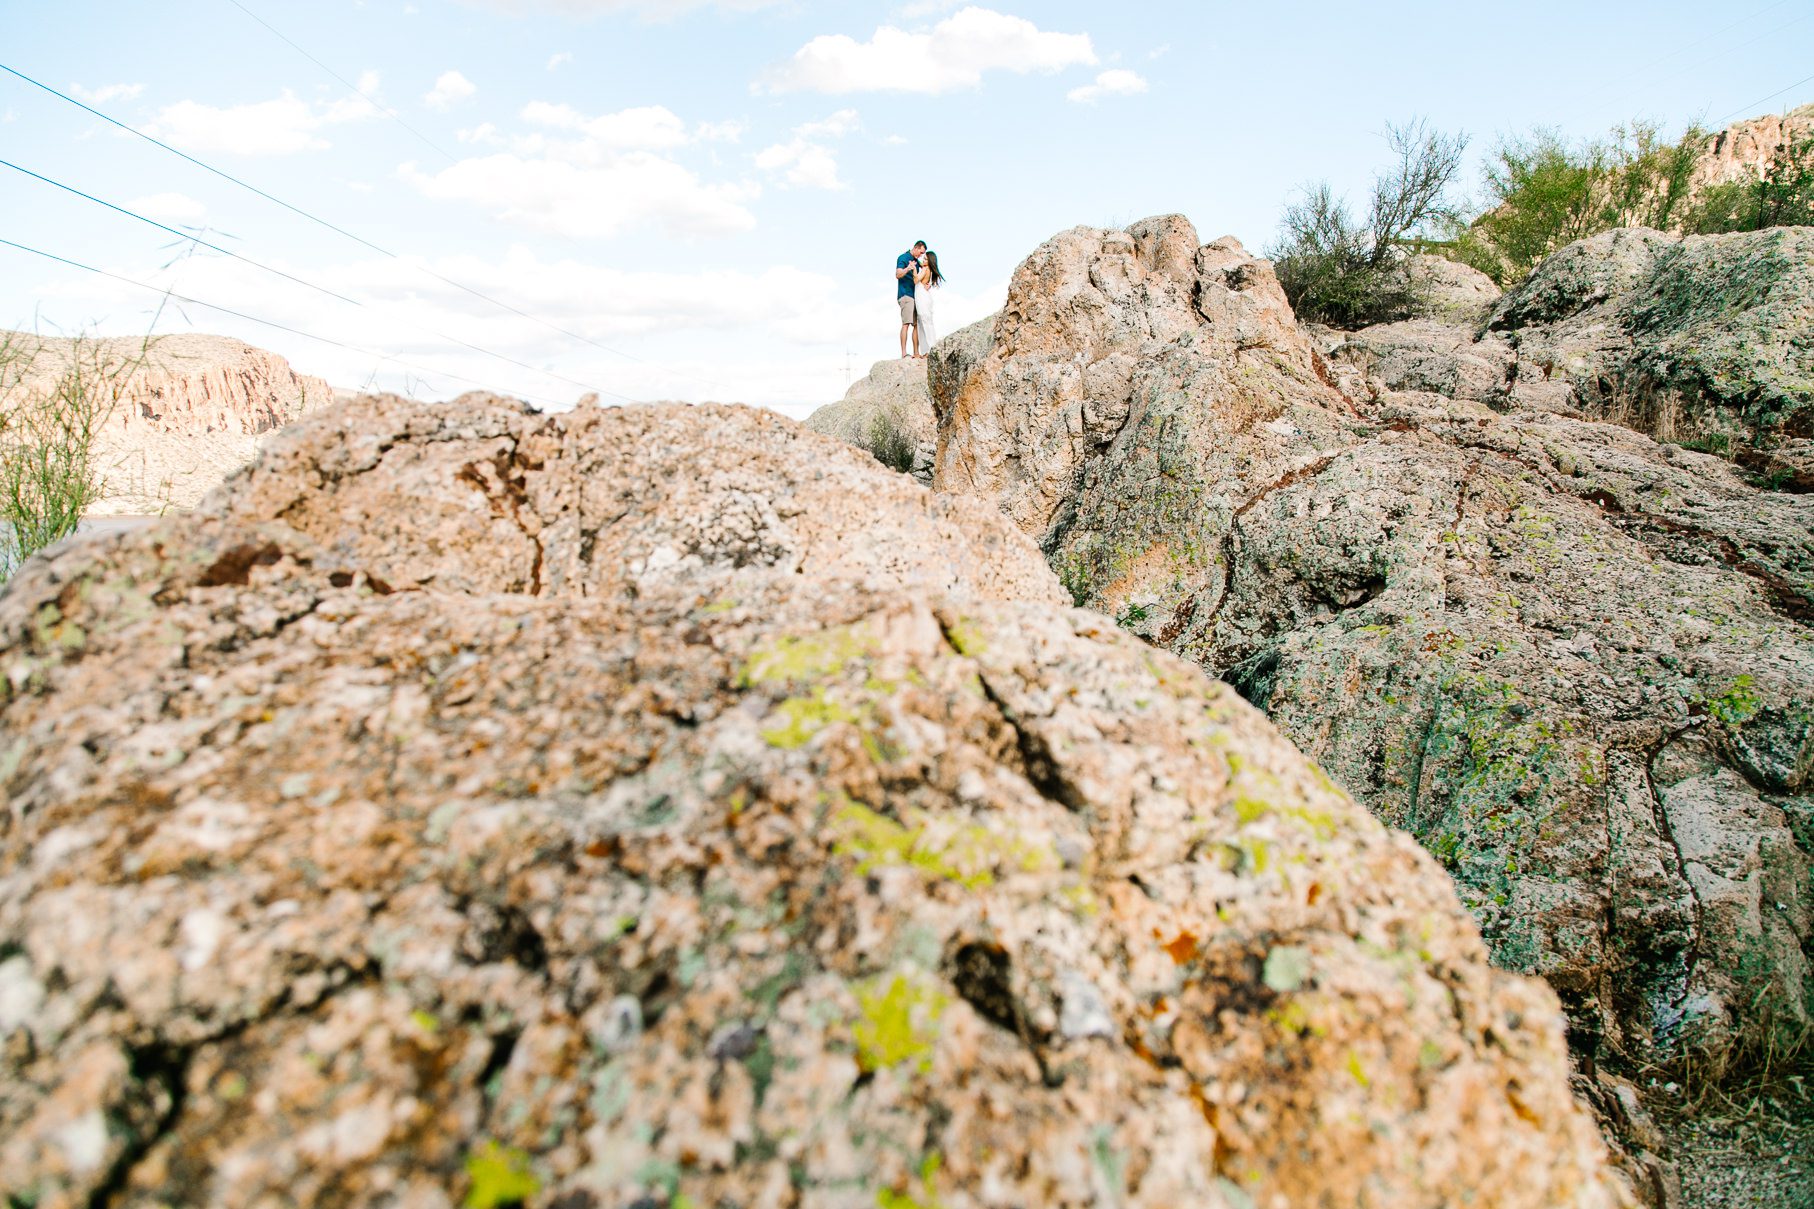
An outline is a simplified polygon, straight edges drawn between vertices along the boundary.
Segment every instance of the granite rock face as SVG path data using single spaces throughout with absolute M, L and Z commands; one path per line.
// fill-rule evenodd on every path
M 1033 546 L 991 508 L 933 497 L 834 441 L 745 409 L 653 407 L 542 417 L 494 400 L 433 407 L 364 400 L 288 429 L 203 514 L 55 551 L 28 564 L 0 598 L 0 1193 L 30 1204 L 705 1205 L 1603 1206 L 1624 1203 L 1589 1120 L 1570 1097 L 1560 1013 L 1542 983 L 1496 970 L 1434 861 L 1354 804 L 1232 691 L 1085 612 L 1066 608 Z
M 91 510 L 94 515 L 149 514 L 192 508 L 225 477 L 254 459 L 261 441 L 284 424 L 334 401 L 335 393 L 324 380 L 297 373 L 283 357 L 227 337 L 190 334 L 163 336 L 151 340 L 42 338 L 25 333 L 0 333 L 1 338 L 32 354 L 17 381 L 0 384 L 26 393 L 51 390 L 74 369 L 110 394 L 94 457 L 105 495 Z
M 1614 230 L 1568 245 L 1539 265 L 1530 278 L 1499 301 L 1487 324 L 1515 348 L 1518 379 L 1565 380 L 1573 387 L 1576 405 L 1585 413 L 1626 424 L 1660 438 L 1710 442 L 1727 449 L 1766 447 L 1784 439 L 1814 437 L 1814 228 L 1785 227 L 1753 232 L 1680 238 L 1642 229 Z
M 1079 229 L 1058 235 L 1022 266 L 989 346 L 933 373 L 941 440 L 937 487 L 990 498 L 1039 542 L 1075 600 L 1231 682 L 1377 815 L 1414 833 L 1452 874 L 1502 964 L 1543 974 L 1562 994 L 1586 1046 L 1599 1034 L 1621 1053 L 1652 1060 L 1694 1049 L 1715 1059 L 1807 1028 L 1814 989 L 1807 953 L 1814 931 L 1814 832 L 1814 499 L 1759 489 L 1727 461 L 1655 442 L 1622 426 L 1572 418 L 1524 379 L 1497 392 L 1475 363 L 1509 364 L 1506 346 L 1419 321 L 1369 362 L 1340 349 L 1327 361 L 1296 331 L 1268 266 L 1224 239 L 1191 253 L 1194 235 L 1175 217 L 1116 231 Z M 1391 389 L 1376 367 L 1416 338 L 1425 360 L 1402 359 L 1423 390 Z M 1614 292 L 1649 270 L 1602 264 L 1583 272 Z M 1040 317 L 1029 333 L 1012 316 Z
M 923 485 L 930 485 L 936 445 L 935 423 L 927 386 L 927 360 L 898 358 L 875 363 L 866 377 L 853 384 L 842 401 L 820 407 L 803 422 L 807 427 L 874 453 L 880 460 L 896 462 Z

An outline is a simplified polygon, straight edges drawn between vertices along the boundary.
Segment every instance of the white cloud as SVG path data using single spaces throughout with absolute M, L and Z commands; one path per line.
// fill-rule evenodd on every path
M 728 120 L 719 122 L 702 122 L 695 129 L 695 138 L 702 142 L 718 142 L 737 143 L 748 128 L 748 124 L 740 120 Z
M 753 185 L 706 183 L 679 163 L 646 151 L 631 151 L 589 165 L 546 156 L 528 157 L 511 152 L 463 160 L 430 176 L 411 163 L 400 168 L 398 176 L 428 197 L 473 204 L 501 219 L 572 238 L 604 238 L 653 221 L 677 235 L 714 235 L 750 230 L 757 222 L 745 205 L 760 193 Z
M 910 141 L 906 138 L 898 134 L 890 134 L 882 140 L 885 145 L 894 146 L 907 145 Z
M 3 113 L 0 113 L 0 122 L 10 123 L 17 121 L 17 112 L 8 107 Z
M 422 99 L 432 109 L 447 110 L 457 103 L 474 95 L 477 91 L 476 86 L 458 70 L 449 70 L 437 77 L 433 88 Z
M 505 134 L 488 122 L 457 133 L 461 142 L 498 150 L 431 173 L 412 163 L 399 168 L 399 176 L 428 197 L 473 204 L 504 220 L 576 238 L 603 238 L 652 222 L 683 236 L 724 234 L 752 229 L 756 221 L 747 205 L 761 195 L 754 181 L 709 182 L 668 154 L 705 137 L 724 139 L 741 132 L 741 124 L 705 124 L 693 131 L 681 117 L 663 106 L 637 107 L 594 116 L 562 103 L 531 101 L 518 114 L 530 130 Z
M 800 139 L 794 139 L 788 143 L 773 145 L 758 153 L 755 160 L 756 166 L 764 171 L 779 175 L 787 186 L 839 190 L 848 187 L 839 177 L 835 153 L 829 148 Z
M 70 93 L 80 100 L 92 105 L 99 105 L 118 100 L 132 100 L 138 98 L 143 91 L 143 85 L 138 83 L 116 83 L 102 86 L 92 90 L 76 84 L 70 86 Z
M 804 138 L 840 138 L 860 128 L 860 116 L 857 110 L 848 108 L 837 111 L 822 120 L 806 123 L 796 128 L 794 132 L 797 136 Z
M 757 168 L 780 180 L 784 186 L 840 190 L 848 187 L 839 177 L 835 151 L 824 144 L 829 140 L 841 138 L 861 128 L 860 116 L 855 109 L 842 109 L 821 120 L 807 122 L 795 128 L 790 141 L 769 146 L 757 154 L 755 162 Z
M 1105 96 L 1129 96 L 1148 92 L 1148 81 L 1133 70 L 1115 69 L 1100 73 L 1092 84 L 1072 89 L 1067 94 L 1069 101 L 1081 103 L 1092 103 Z
M 572 62 L 574 56 L 569 52 L 558 52 L 550 56 L 545 69 L 550 72 L 554 71 L 563 65 Z
M 1146 57 L 1150 60 L 1158 60 L 1171 52 L 1173 46 L 1169 43 L 1165 43 L 1149 51 Z
M 127 203 L 127 208 L 166 223 L 191 224 L 199 223 L 206 213 L 206 208 L 202 203 L 183 194 L 172 192 L 163 192 L 137 198 Z
M 520 116 L 529 123 L 578 134 L 599 147 L 614 149 L 664 149 L 683 145 L 689 141 L 685 121 L 663 106 L 637 107 L 589 118 L 568 105 L 534 101 L 524 106 Z M 539 150 L 542 144 L 536 143 L 529 148 Z
M 252 155 L 278 155 L 325 149 L 331 144 L 317 133 L 325 126 L 363 119 L 379 112 L 360 97 L 315 106 L 286 91 L 273 100 L 219 108 L 187 100 L 163 108 L 143 130 L 187 150 Z
M 844 35 L 823 35 L 810 40 L 787 61 L 770 68 L 757 82 L 756 90 L 773 92 L 812 91 L 836 94 L 872 91 L 892 91 L 933 94 L 978 86 L 987 71 L 1052 72 L 1073 66 L 1098 63 L 1089 35 L 1044 32 L 1028 20 L 978 7 L 968 7 L 921 33 L 882 25 L 866 43 Z

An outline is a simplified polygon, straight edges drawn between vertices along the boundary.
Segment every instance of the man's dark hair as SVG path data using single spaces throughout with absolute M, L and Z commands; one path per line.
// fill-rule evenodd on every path
M 927 247 L 925 241 L 921 240 L 916 240 L 912 247 L 923 249 Z

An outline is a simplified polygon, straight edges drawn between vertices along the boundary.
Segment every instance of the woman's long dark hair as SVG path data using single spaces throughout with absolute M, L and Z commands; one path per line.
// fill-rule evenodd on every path
M 930 274 L 929 286 L 937 286 L 941 284 L 944 278 L 939 268 L 937 253 L 929 249 L 926 254 L 927 264 Z

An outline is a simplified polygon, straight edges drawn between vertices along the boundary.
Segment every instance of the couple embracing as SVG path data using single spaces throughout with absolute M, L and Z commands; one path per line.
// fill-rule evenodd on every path
M 902 358 L 924 358 L 935 341 L 933 291 L 945 280 L 940 272 L 937 254 L 929 250 L 924 241 L 916 241 L 909 251 L 899 256 L 896 263 L 897 299 L 901 317 L 900 342 Z M 910 334 L 912 342 L 911 355 L 909 349 Z

